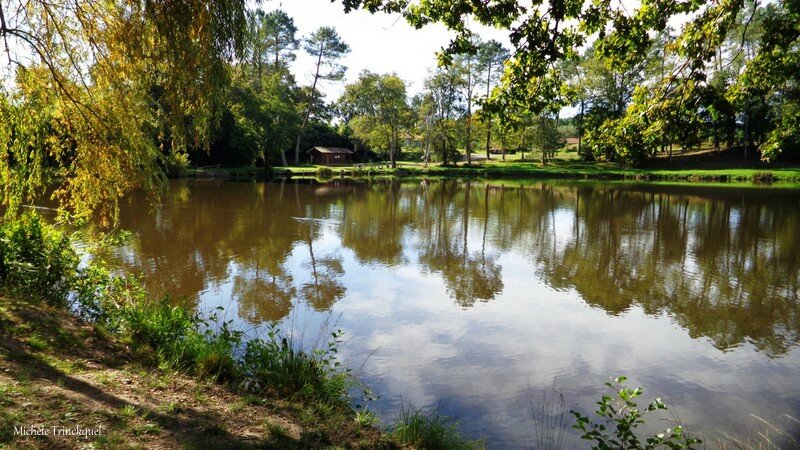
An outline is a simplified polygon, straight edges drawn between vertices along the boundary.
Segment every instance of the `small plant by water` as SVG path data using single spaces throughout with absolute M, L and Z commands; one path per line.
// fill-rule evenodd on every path
M 331 168 L 327 167 L 318 167 L 316 170 L 316 177 L 319 179 L 324 180 L 328 180 L 332 178 L 333 176 L 333 171 Z
M 656 411 L 667 410 L 666 406 L 661 399 L 657 398 L 650 402 L 644 410 L 640 410 L 635 400 L 642 394 L 642 389 L 638 387 L 634 389 L 625 386 L 626 377 L 620 376 L 604 384 L 615 392 L 615 396 L 605 395 L 597 403 L 599 407 L 595 414 L 599 419 L 592 418 L 572 409 L 571 414 L 575 417 L 576 423 L 573 427 L 581 433 L 581 438 L 592 442 L 592 449 L 604 450 L 621 449 L 652 449 L 663 446 L 673 449 L 692 449 L 693 445 L 702 443 L 701 440 L 687 436 L 680 424 L 646 438 L 639 437 L 636 432 L 638 427 L 645 423 L 645 416 Z
M 30 212 L 11 222 L 4 222 L 0 228 L 0 288 L 8 294 L 28 297 L 40 297 L 52 303 L 63 301 L 70 289 L 78 259 L 66 235 L 43 223 L 36 213 Z
M 325 347 L 307 352 L 301 349 L 291 336 L 283 336 L 276 324 L 269 327 L 266 339 L 254 339 L 247 342 L 242 360 L 242 365 L 250 390 L 273 389 L 284 395 L 317 400 L 331 406 L 346 405 L 348 390 L 353 384 L 349 371 L 341 368 L 341 363 L 336 360 L 337 347 L 341 341 L 342 332 L 338 330 L 333 332 Z

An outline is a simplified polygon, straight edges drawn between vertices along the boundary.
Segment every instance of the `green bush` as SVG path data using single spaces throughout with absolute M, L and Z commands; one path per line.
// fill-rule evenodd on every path
M 212 331 L 208 322 L 184 308 L 171 305 L 167 297 L 156 301 L 140 301 L 124 305 L 119 310 L 109 313 L 115 316 L 118 327 L 136 347 L 147 346 L 154 351 L 160 364 L 219 380 L 236 380 L 239 375 L 238 363 L 234 357 L 235 350 L 241 343 L 241 333 L 228 329 L 228 323 L 223 323 L 221 330 L 217 332 Z M 210 320 L 215 322 L 216 318 L 213 314 Z
M 684 432 L 681 426 L 675 426 L 646 439 L 639 438 L 636 433 L 637 427 L 645 422 L 644 418 L 648 413 L 668 409 L 661 399 L 657 398 L 650 403 L 644 411 L 640 410 L 634 400 L 642 394 L 641 388 L 631 389 L 624 385 L 625 377 L 617 377 L 611 382 L 606 382 L 607 386 L 615 392 L 615 398 L 605 394 L 598 403 L 599 407 L 595 414 L 599 417 L 601 421 L 594 421 L 590 418 L 576 411 L 570 411 L 576 419 L 576 424 L 572 427 L 581 432 L 581 438 L 593 442 L 592 449 L 604 450 L 621 449 L 654 449 L 661 446 L 673 449 L 692 449 L 692 445 L 702 443 L 699 439 L 690 438 Z
M 16 220 L 0 223 L 0 289 L 14 295 L 37 296 L 53 303 L 64 302 L 74 279 L 79 260 L 66 235 L 53 227 L 44 223 L 35 213 L 26 213 Z
M 171 152 L 164 157 L 165 171 L 168 177 L 178 177 L 185 176 L 190 164 L 189 156 L 185 153 L 177 152 Z
M 257 392 L 265 390 L 273 390 L 285 395 L 311 399 L 335 406 L 346 405 L 348 392 L 353 383 L 348 370 L 341 368 L 340 362 L 336 360 L 337 347 L 340 342 L 341 331 L 333 332 L 326 348 L 313 350 L 309 352 L 302 350 L 299 344 L 289 337 L 283 336 L 278 328 L 274 324 L 270 328 L 266 339 L 255 339 L 247 342 L 242 362 L 250 390 Z

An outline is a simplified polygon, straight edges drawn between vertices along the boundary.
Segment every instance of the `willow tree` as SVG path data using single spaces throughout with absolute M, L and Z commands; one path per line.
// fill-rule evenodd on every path
M 115 0 L 104 2 L 88 0 L 1 0 L 0 5 L 0 47 L 7 64 L 0 78 L 0 175 L 2 182 L 2 202 L 13 212 L 16 206 L 32 200 L 54 182 L 58 184 L 54 194 L 64 210 L 84 218 L 96 213 L 107 223 L 116 220 L 118 199 L 133 189 L 143 188 L 154 193 L 163 181 L 162 161 L 165 156 L 204 147 L 228 78 L 228 60 L 239 52 L 246 23 L 244 0 L 225 0 L 210 2 L 199 0 Z

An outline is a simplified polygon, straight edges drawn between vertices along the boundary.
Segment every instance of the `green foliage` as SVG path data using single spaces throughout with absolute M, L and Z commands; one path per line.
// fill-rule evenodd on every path
M 364 70 L 355 82 L 346 86 L 345 91 L 339 101 L 339 107 L 353 132 L 354 136 L 374 150 L 386 154 L 391 162 L 395 162 L 400 151 L 400 133 L 410 123 L 411 113 L 408 103 L 405 82 L 394 74 L 379 75 Z
M 456 162 L 461 158 L 461 154 L 457 148 L 456 125 L 454 120 L 442 120 L 437 122 L 433 125 L 430 140 L 433 160 L 437 161 L 446 166 Z
M 190 163 L 188 154 L 176 152 L 172 152 L 166 156 L 164 160 L 165 168 L 165 173 L 170 177 L 179 177 L 185 175 Z
M 202 164 L 218 164 L 231 167 L 269 164 L 279 160 L 281 154 L 291 148 L 292 141 L 299 127 L 300 117 L 294 104 L 292 86 L 277 73 L 254 79 L 237 77 L 230 88 L 230 95 L 214 142 L 208 155 L 197 155 L 196 160 Z
M 316 177 L 319 179 L 324 180 L 332 178 L 333 174 L 333 170 L 331 168 L 327 167 L 318 167 L 316 170 Z
M 78 263 L 78 259 L 70 244 L 68 237 L 46 224 L 34 213 L 25 213 L 16 221 L 0 223 L 0 288 L 14 295 L 37 296 L 56 304 L 64 302 L 73 280 Z
M 273 390 L 285 395 L 319 401 L 330 406 L 342 406 L 346 404 L 352 381 L 348 370 L 342 368 L 336 356 L 341 339 L 342 331 L 336 331 L 331 334 L 331 338 L 324 348 L 313 349 L 309 352 L 304 351 L 301 344 L 282 334 L 276 325 L 270 325 L 266 339 L 256 339 L 249 341 L 246 345 L 242 362 L 249 389 L 254 391 Z
M 625 449 L 653 449 L 664 446 L 673 449 L 693 448 L 692 445 L 703 443 L 698 439 L 687 437 L 680 425 L 665 430 L 643 440 L 636 433 L 636 429 L 645 422 L 645 416 L 656 411 L 667 410 L 666 406 L 660 398 L 653 399 L 643 411 L 639 409 L 635 399 L 642 394 L 641 388 L 632 389 L 625 386 L 626 377 L 618 377 L 609 382 L 605 382 L 607 386 L 615 392 L 616 398 L 605 394 L 598 403 L 599 407 L 595 414 L 599 417 L 601 421 L 595 421 L 577 411 L 570 411 L 576 417 L 576 424 L 572 427 L 582 433 L 581 438 L 593 442 L 592 448 L 600 450 Z
M 242 0 L 145 2 L 123 0 L 104 2 L 5 1 L 0 6 L 0 33 L 7 58 L 17 68 L 14 78 L 3 78 L 1 95 L 0 150 L 6 157 L 0 158 L 0 180 L 3 186 L 1 201 L 12 208 L 37 196 L 52 182 L 59 182 L 54 196 L 71 212 L 85 220 L 97 212 L 106 225 L 116 221 L 118 199 L 138 188 L 155 194 L 163 178 L 159 159 L 169 151 L 182 151 L 206 145 L 230 74 L 226 61 L 241 49 L 245 22 L 245 4 Z
M 160 364 L 220 380 L 230 380 L 238 378 L 238 367 L 233 355 L 235 349 L 241 342 L 241 332 L 229 330 L 227 322 L 223 323 L 219 332 L 212 331 L 211 324 L 217 319 L 213 315 L 208 321 L 184 308 L 171 305 L 167 297 L 152 301 L 145 300 L 123 305 L 119 310 L 111 311 L 114 327 L 128 337 L 135 346 L 147 346 L 155 352 Z
M 246 57 L 253 73 L 253 79 L 261 79 L 266 72 L 288 74 L 289 65 L 296 57 L 295 52 L 299 47 L 300 42 L 296 37 L 297 29 L 292 18 L 280 9 L 266 13 L 259 8 L 250 13 L 246 51 Z
M 410 406 L 402 405 L 395 424 L 392 428 L 392 435 L 400 444 L 409 445 L 423 449 L 432 450 L 479 449 L 484 448 L 482 441 L 472 441 L 463 437 L 458 430 L 458 422 L 439 413 L 438 409 L 427 411 Z

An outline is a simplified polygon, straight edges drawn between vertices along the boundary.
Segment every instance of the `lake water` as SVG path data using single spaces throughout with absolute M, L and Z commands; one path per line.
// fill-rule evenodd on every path
M 549 393 L 554 385 L 564 396 L 565 408 L 591 413 L 610 376 L 627 375 L 631 386 L 643 386 L 642 404 L 660 395 L 673 412 L 647 425 L 666 429 L 677 417 L 687 429 L 702 433 L 712 448 L 724 435 L 752 437 L 765 428 L 759 417 L 798 437 L 800 426 L 783 415 L 800 417 L 800 191 L 790 189 L 578 182 L 495 182 L 431 181 L 315 182 L 293 181 L 264 183 L 173 181 L 160 207 L 135 198 L 122 209 L 121 227 L 134 232 L 127 244 L 115 251 L 126 267 L 143 273 L 150 291 L 181 296 L 204 312 L 223 305 L 226 318 L 248 332 L 276 320 L 312 341 L 323 324 L 332 322 L 346 333 L 339 354 L 380 398 L 368 405 L 389 424 L 404 401 L 420 407 L 438 406 L 443 413 L 457 417 L 466 435 L 485 438 L 490 449 L 537 446 L 535 417 L 545 395 L 548 410 L 557 409 Z M 571 430 L 563 445 L 577 443 Z

